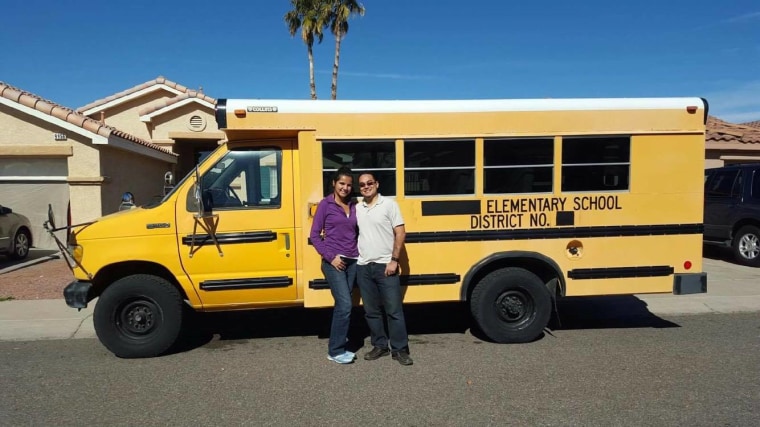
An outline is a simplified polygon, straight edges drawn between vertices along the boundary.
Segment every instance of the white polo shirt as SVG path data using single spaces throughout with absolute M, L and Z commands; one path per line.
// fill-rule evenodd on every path
M 394 239 L 394 228 L 405 224 L 398 205 L 393 199 L 386 198 L 378 194 L 374 205 L 368 206 L 362 198 L 356 207 L 356 212 L 359 231 L 358 242 L 359 255 L 358 264 L 365 265 L 371 262 L 386 264 L 391 261 Z

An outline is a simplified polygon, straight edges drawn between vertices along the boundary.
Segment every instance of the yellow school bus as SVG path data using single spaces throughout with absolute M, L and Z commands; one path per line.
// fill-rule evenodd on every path
M 109 350 L 121 357 L 151 357 L 169 349 L 181 331 L 184 305 L 200 312 L 290 306 L 323 307 L 332 305 L 331 294 L 320 270 L 320 258 L 307 239 L 316 205 L 330 190 L 330 175 L 343 165 L 357 173 L 371 171 L 380 183 L 380 193 L 397 201 L 405 220 L 406 240 L 400 263 L 405 304 L 460 301 L 468 305 L 478 326 L 495 342 L 528 342 L 540 336 L 551 316 L 555 297 L 658 293 L 688 294 L 706 292 L 706 274 L 702 272 L 702 229 L 704 142 L 707 102 L 700 98 L 650 98 L 646 99 L 595 99 L 378 101 L 218 100 L 215 118 L 228 139 L 156 205 L 123 211 L 72 229 L 67 248 L 76 279 L 64 292 L 68 305 L 81 308 L 98 296 L 93 320 L 98 337 Z

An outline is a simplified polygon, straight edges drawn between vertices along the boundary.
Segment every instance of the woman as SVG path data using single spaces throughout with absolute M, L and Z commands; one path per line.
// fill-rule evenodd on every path
M 352 307 L 352 292 L 356 277 L 356 262 L 358 257 L 357 238 L 358 232 L 356 214 L 356 202 L 350 198 L 353 180 L 350 168 L 342 167 L 336 173 L 332 181 L 333 193 L 325 197 L 318 205 L 310 233 L 310 239 L 313 245 L 322 258 L 321 268 L 328 283 L 335 302 L 328 345 L 328 359 L 340 364 L 353 363 L 356 354 L 345 349 Z

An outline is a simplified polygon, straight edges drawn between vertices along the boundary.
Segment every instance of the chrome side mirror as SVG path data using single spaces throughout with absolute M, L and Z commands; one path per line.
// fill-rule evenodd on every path
M 119 211 L 124 210 L 128 210 L 136 207 L 133 194 L 130 192 L 125 192 L 122 196 L 121 202 L 119 207 Z
M 171 171 L 167 171 L 164 176 L 164 180 L 163 193 L 164 196 L 168 194 L 174 187 L 174 176 L 172 172 Z

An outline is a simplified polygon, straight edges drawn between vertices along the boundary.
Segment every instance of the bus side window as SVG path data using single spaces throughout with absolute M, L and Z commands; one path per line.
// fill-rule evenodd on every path
M 554 138 L 528 138 L 516 139 L 488 139 L 484 141 L 484 194 L 544 193 L 552 192 L 553 186 L 554 160 Z
M 396 184 L 395 171 L 396 167 L 395 146 L 395 140 L 363 140 L 361 141 L 322 141 L 322 160 L 323 194 L 328 194 L 332 192 L 332 181 L 333 175 L 342 165 L 351 168 L 354 175 L 353 197 L 359 196 L 357 183 L 359 175 L 363 172 L 372 172 L 375 177 L 381 184 L 379 192 L 385 196 L 396 196 Z
M 629 189 L 630 163 L 630 137 L 567 137 L 563 138 L 562 161 L 562 192 L 583 191 L 616 191 Z
M 473 138 L 463 140 L 404 140 L 404 166 L 405 196 L 454 195 L 474 195 L 475 159 L 475 142 Z

